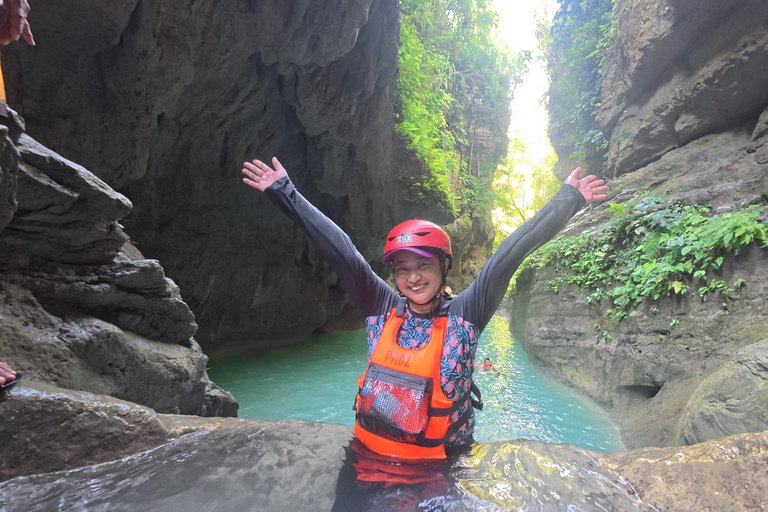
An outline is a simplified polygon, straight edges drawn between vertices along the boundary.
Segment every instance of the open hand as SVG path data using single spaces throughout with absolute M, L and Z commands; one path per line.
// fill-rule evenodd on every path
M 275 156 L 271 159 L 275 169 L 257 159 L 250 162 L 245 162 L 242 171 L 244 175 L 243 182 L 247 185 L 263 192 L 267 188 L 281 178 L 288 176 L 286 171 Z
M 30 8 L 27 0 L 0 0 L 0 6 L 4 7 L 5 11 L 5 18 L 0 28 L 0 45 L 6 45 L 17 40 L 22 36 L 27 43 L 33 46 L 35 45 L 34 39 L 27 18 Z
M 588 204 L 594 201 L 601 201 L 607 198 L 606 192 L 608 187 L 605 185 L 605 181 L 593 175 L 589 175 L 582 179 L 578 179 L 583 169 L 579 167 L 574 170 L 565 181 L 565 183 L 573 186 L 579 190 Z

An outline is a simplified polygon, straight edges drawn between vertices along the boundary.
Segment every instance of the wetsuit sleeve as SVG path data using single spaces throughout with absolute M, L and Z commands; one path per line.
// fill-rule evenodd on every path
M 553 238 L 566 224 L 571 217 L 585 205 L 585 198 L 575 187 L 565 184 L 560 190 L 534 217 L 526 222 L 505 239 L 496 251 L 485 264 L 471 285 L 455 298 L 449 307 L 449 311 L 474 324 L 479 330 L 483 330 L 502 301 L 511 277 L 525 258 L 536 249 Z
M 355 304 L 359 307 L 365 317 L 382 314 L 390 309 L 397 296 L 396 292 L 374 272 L 366 260 L 357 250 L 348 236 L 332 221 L 315 207 L 299 193 L 288 178 L 281 178 L 265 190 L 267 197 L 284 213 L 298 224 L 307 234 L 317 247 L 319 252 L 336 273 Z

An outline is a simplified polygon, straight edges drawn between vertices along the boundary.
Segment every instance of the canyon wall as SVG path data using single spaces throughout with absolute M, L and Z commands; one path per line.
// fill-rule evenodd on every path
M 303 195 L 340 225 L 378 272 L 384 236 L 395 223 L 420 216 L 445 224 L 453 220 L 432 204 L 410 202 L 403 183 L 420 171 L 419 165 L 394 134 L 398 40 L 398 6 L 396 0 L 270 1 L 213 2 L 153 0 L 123 0 L 111 3 L 65 0 L 36 5 L 29 18 L 39 39 L 37 47 L 12 46 L 2 55 L 9 102 L 26 120 L 29 134 L 63 155 L 95 171 L 101 179 L 131 199 L 135 209 L 123 222 L 143 254 L 158 259 L 180 288 L 200 327 L 197 337 L 207 347 L 239 343 L 264 348 L 301 339 L 316 330 L 329 331 L 361 326 L 361 317 L 307 238 L 259 193 L 242 185 L 240 171 L 244 159 L 279 157 Z M 466 250 L 489 253 L 490 236 L 477 236 Z M 476 272 L 471 261 L 464 274 Z
M 716 214 L 768 203 L 768 87 L 768 3 L 746 0 L 723 2 L 625 0 L 616 5 L 617 25 L 612 49 L 604 63 L 599 123 L 609 143 L 606 174 L 611 177 L 608 201 L 578 214 L 565 234 L 594 233 L 613 218 L 608 203 L 624 204 L 638 194 L 654 194 L 671 203 L 711 205 Z M 725 310 L 717 297 L 705 302 L 695 292 L 640 305 L 635 316 L 619 321 L 609 315 L 610 299 L 590 305 L 583 290 L 562 286 L 557 294 L 547 288 L 554 276 L 551 270 L 529 271 L 519 279 L 512 309 L 514 334 L 523 342 L 534 363 L 608 407 L 622 427 L 629 446 L 690 444 L 735 432 L 768 430 L 768 420 L 755 407 L 748 418 L 735 419 L 754 403 L 765 402 L 765 349 L 739 350 L 768 338 L 768 251 L 757 242 L 746 252 L 728 257 L 713 277 L 731 285 L 741 278 L 743 283 Z M 732 369 L 741 368 L 755 377 L 750 388 L 757 394 L 748 400 L 735 396 L 731 387 L 707 388 L 721 379 L 701 381 L 726 365 Z M 715 394 L 721 404 L 732 398 L 734 418 L 727 415 L 724 407 L 711 404 Z

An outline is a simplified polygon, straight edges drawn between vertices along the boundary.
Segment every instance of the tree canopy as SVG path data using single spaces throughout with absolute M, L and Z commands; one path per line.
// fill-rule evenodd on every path
M 608 143 L 597 122 L 596 115 L 600 103 L 602 78 L 602 65 L 611 43 L 615 29 L 614 5 L 617 0 L 559 0 L 560 7 L 553 20 L 551 31 L 545 35 L 543 43 L 547 49 L 551 85 L 549 91 L 550 137 L 559 155 L 563 156 L 596 172 L 603 168 Z
M 400 0 L 400 45 L 398 89 L 401 104 L 394 128 L 423 165 L 423 174 L 407 177 L 410 190 L 420 199 L 434 199 L 451 214 L 487 212 L 492 200 L 491 180 L 498 162 L 506 153 L 509 104 L 514 85 L 519 82 L 530 58 L 529 52 L 513 57 L 497 45 L 494 38 L 498 23 L 497 14 L 489 8 L 487 0 Z

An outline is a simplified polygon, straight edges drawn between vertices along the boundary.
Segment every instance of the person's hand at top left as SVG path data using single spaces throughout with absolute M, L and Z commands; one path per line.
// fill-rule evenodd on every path
M 256 159 L 251 162 L 245 162 L 243 165 L 242 174 L 244 175 L 243 182 L 247 185 L 263 192 L 270 186 L 282 177 L 288 177 L 287 172 L 283 167 L 276 157 L 272 157 L 273 168 L 261 161 Z
M 607 198 L 606 192 L 608 187 L 605 185 L 605 181 L 593 175 L 589 175 L 582 179 L 578 179 L 583 169 L 579 167 L 574 170 L 564 182 L 577 188 L 585 198 L 587 204 L 596 201 L 601 201 Z
M 0 0 L 0 7 L 3 7 L 5 11 L 5 18 L 0 26 L 0 45 L 5 45 L 18 40 L 22 36 L 27 43 L 34 47 L 35 43 L 27 17 L 30 7 L 27 0 Z

